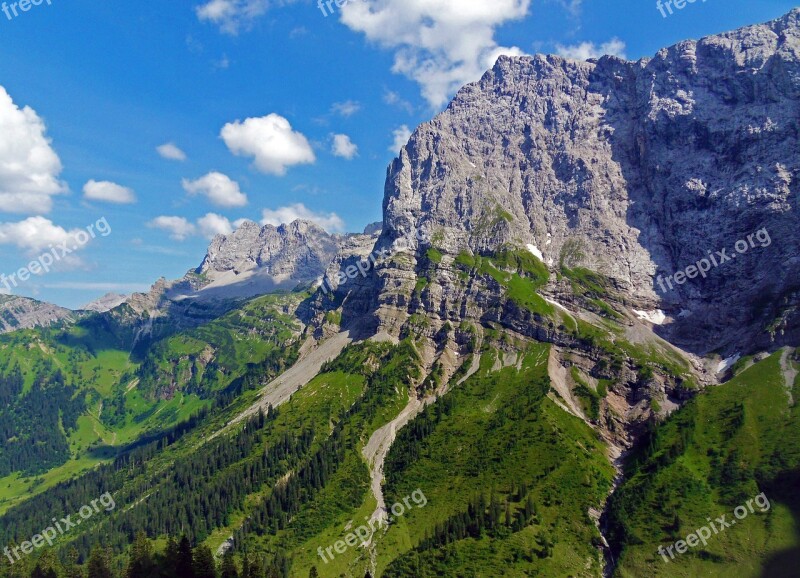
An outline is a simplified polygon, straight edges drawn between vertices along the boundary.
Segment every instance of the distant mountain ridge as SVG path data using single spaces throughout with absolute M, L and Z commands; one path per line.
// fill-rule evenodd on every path
M 68 309 L 51 304 L 20 296 L 6 295 L 0 295 L 0 333 L 36 327 L 48 326 L 63 321 L 71 321 L 78 317 L 77 313 Z

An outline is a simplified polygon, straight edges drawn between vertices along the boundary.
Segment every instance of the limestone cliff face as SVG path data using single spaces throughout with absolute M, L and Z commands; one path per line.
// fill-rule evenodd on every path
M 5 333 L 21 329 L 28 329 L 36 327 L 45 327 L 63 321 L 70 321 L 79 317 L 76 313 L 67 309 L 50 304 L 23 297 L 7 295 L 0 295 L 0 333 Z
M 206 276 L 212 282 L 232 273 L 236 275 L 258 270 L 268 274 L 279 283 L 285 281 L 298 283 L 311 281 L 319 277 L 337 253 L 339 246 L 338 239 L 313 223 L 299 220 L 277 227 L 270 225 L 260 226 L 253 222 L 246 222 L 230 235 L 216 237 L 212 242 L 198 272 Z
M 555 273 L 565 245 L 580 248 L 580 264 L 611 277 L 628 307 L 644 310 L 662 309 L 668 318 L 658 331 L 673 342 L 698 352 L 720 351 L 724 353 L 770 347 L 799 339 L 800 233 L 797 210 L 800 199 L 800 9 L 779 20 L 665 48 L 652 58 L 632 63 L 612 57 L 582 63 L 553 56 L 502 58 L 481 80 L 462 89 L 442 115 L 419 127 L 388 170 L 384 202 L 384 229 L 376 248 L 390 247 L 397 238 L 422 229 L 445 257 L 433 268 L 424 255 L 430 245 L 420 244 L 402 259 L 391 259 L 368 279 L 351 282 L 341 289 L 345 319 L 368 316 L 375 327 L 401 324 L 405 316 L 420 310 L 442 318 L 482 317 L 496 304 L 483 287 L 456 282 L 447 266 L 459 253 L 490 253 L 508 245 L 534 248 Z M 767 230 L 746 251 L 702 276 L 662 289 L 657 282 L 721 250 L 736 254 L 735 244 L 760 230 Z M 426 289 L 416 297 L 412 288 L 421 274 L 429 277 Z M 520 323 L 497 311 L 492 316 L 512 324 Z

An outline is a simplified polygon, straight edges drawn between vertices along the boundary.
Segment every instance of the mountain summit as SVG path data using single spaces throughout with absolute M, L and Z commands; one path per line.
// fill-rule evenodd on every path
M 470 299 L 447 272 L 460 255 L 483 255 L 510 247 L 529 248 L 556 274 L 563 265 L 585 267 L 608 277 L 626 304 L 660 325 L 656 330 L 672 342 L 700 354 L 716 351 L 727 354 L 771 348 L 799 340 L 800 228 L 797 223 L 800 198 L 800 147 L 797 120 L 800 91 L 800 9 L 774 21 L 664 48 L 652 58 L 631 62 L 608 56 L 584 63 L 555 56 L 501 57 L 479 82 L 463 87 L 444 113 L 419 127 L 389 168 L 384 201 L 384 229 L 380 244 L 385 246 L 412 230 L 426 230 L 433 243 L 418 248 L 416 261 L 379 270 L 370 289 L 349 286 L 354 317 L 387 306 L 403 318 L 425 310 L 448 321 L 460 321 L 464 314 L 481 318 L 487 306 L 478 296 Z M 418 274 L 431 281 L 419 300 L 410 299 Z M 430 249 L 443 256 L 429 277 L 424 257 Z M 715 265 L 701 275 L 687 268 L 713 256 Z M 555 295 L 560 291 L 555 277 L 545 290 Z M 398 285 L 406 286 L 407 298 L 396 297 Z M 395 324 L 384 315 L 377 324 Z

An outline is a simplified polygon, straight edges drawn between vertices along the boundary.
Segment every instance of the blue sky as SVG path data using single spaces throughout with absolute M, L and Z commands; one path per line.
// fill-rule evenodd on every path
M 159 277 L 176 278 L 201 262 L 210 234 L 228 231 L 242 218 L 277 223 L 299 215 L 315 219 L 332 231 L 357 231 L 380 218 L 386 169 L 408 132 L 442 110 L 458 85 L 478 78 L 498 54 L 549 52 L 585 57 L 611 51 L 635 60 L 685 38 L 695 38 L 778 17 L 793 8 L 791 1 L 699 0 L 664 18 L 652 0 L 619 3 L 572 0 L 352 0 L 325 16 L 312 0 L 215 0 L 159 2 L 44 0 L 26 11 L 6 1 L 8 15 L 0 11 L 0 272 L 7 277 L 65 239 L 72 247 L 78 231 L 104 218 L 111 229 L 57 262 L 54 270 L 11 286 L 12 292 L 75 308 L 109 291 L 143 290 Z

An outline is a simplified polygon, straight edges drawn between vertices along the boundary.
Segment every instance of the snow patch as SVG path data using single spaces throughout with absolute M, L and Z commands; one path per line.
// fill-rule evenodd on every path
M 536 246 L 531 244 L 527 244 L 527 246 L 528 250 L 540 260 L 543 262 L 545 261 L 544 257 L 542 253 Z
M 716 372 L 720 373 L 725 371 L 735 364 L 741 357 L 741 353 L 738 353 L 726 359 L 725 359 L 718 364 Z
M 655 325 L 663 325 L 666 319 L 665 313 L 661 309 L 651 311 L 647 312 L 638 310 L 633 310 L 639 319 L 647 321 Z

